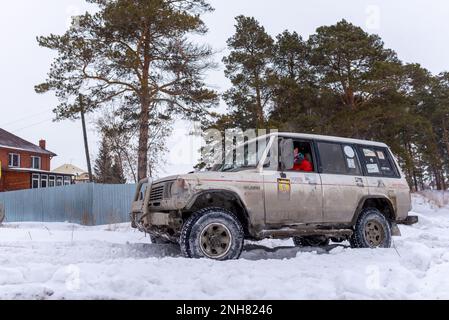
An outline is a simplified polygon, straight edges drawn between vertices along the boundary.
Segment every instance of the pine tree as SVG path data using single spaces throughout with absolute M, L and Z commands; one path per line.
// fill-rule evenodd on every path
M 320 111 L 320 99 L 317 99 L 319 92 L 312 66 L 310 64 L 310 56 L 311 52 L 308 43 L 303 40 L 302 37 L 295 32 L 285 31 L 276 37 L 273 56 L 273 78 L 271 84 L 273 108 L 270 113 L 270 124 L 280 130 L 304 132 L 311 133 L 319 131 L 323 117 Z
M 236 19 L 236 32 L 227 42 L 228 46 L 231 51 L 230 55 L 222 59 L 226 67 L 225 74 L 231 80 L 233 87 L 224 93 L 224 98 L 227 103 L 231 111 L 232 127 L 238 127 L 244 130 L 249 129 L 260 129 L 265 128 L 266 122 L 266 113 L 269 107 L 271 93 L 269 84 L 271 71 L 270 65 L 272 60 L 273 46 L 274 41 L 261 25 L 253 17 L 238 16 Z
M 108 144 L 107 139 L 103 137 L 99 150 L 98 156 L 95 162 L 94 170 L 95 176 L 95 182 L 103 184 L 107 184 L 114 180 L 113 175 L 113 162 L 111 156 L 110 148 Z
M 178 114 L 184 118 L 197 120 L 204 116 L 210 108 L 216 105 L 218 101 L 216 92 L 208 88 L 203 80 L 205 71 L 213 67 L 211 47 L 199 45 L 189 38 L 190 34 L 203 35 L 208 31 L 200 15 L 213 10 L 205 0 L 116 0 L 112 1 L 98 0 L 86 0 L 100 7 L 96 14 L 89 13 L 76 17 L 69 30 L 63 36 L 53 35 L 38 38 L 39 45 L 56 51 L 58 56 L 53 63 L 46 82 L 35 87 L 39 94 L 54 90 L 61 103 L 55 110 L 58 119 L 71 119 L 79 113 L 79 104 L 73 99 L 81 92 L 86 98 L 87 112 L 102 108 L 116 99 L 131 101 L 123 107 L 128 107 L 135 118 L 139 132 L 137 157 L 138 161 L 138 179 L 146 178 L 149 165 L 147 156 L 157 151 L 149 149 L 150 124 L 154 122 L 151 116 L 162 112 L 166 119 Z M 159 112 L 154 112 L 154 108 L 159 108 Z
M 361 28 L 343 20 L 334 25 L 321 27 L 310 37 L 309 42 L 312 52 L 311 63 L 315 67 L 322 86 L 339 94 L 342 104 L 352 110 L 367 102 L 378 93 L 398 84 L 396 76 L 400 73 L 401 65 L 394 50 L 384 48 L 384 44 L 379 36 L 367 33 Z
M 122 164 L 119 157 L 115 155 L 114 160 L 114 162 L 111 168 L 111 180 L 108 182 L 111 184 L 124 184 L 126 183 L 126 179 L 124 175 L 123 165 Z

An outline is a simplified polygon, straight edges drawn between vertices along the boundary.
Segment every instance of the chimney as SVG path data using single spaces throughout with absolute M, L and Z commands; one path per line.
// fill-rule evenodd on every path
M 46 140 L 42 139 L 39 141 L 39 147 L 45 150 L 46 150 Z

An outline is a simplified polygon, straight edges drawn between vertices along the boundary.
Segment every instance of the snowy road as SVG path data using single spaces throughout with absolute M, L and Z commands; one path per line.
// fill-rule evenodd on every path
M 181 258 L 179 250 L 174 246 L 152 245 L 149 239 L 125 225 L 94 227 L 85 227 L 67 224 L 39 224 L 33 223 L 7 224 L 0 228 L 0 299 L 39 299 L 391 299 L 449 298 L 449 207 L 437 208 L 421 197 L 414 197 L 414 212 L 420 216 L 420 223 L 412 227 L 400 226 L 403 237 L 395 238 L 396 249 L 353 250 L 344 246 L 331 246 L 325 250 L 313 248 L 298 249 L 292 247 L 292 241 L 266 241 L 256 244 L 247 244 L 241 261 L 217 262 L 206 260 L 190 260 Z

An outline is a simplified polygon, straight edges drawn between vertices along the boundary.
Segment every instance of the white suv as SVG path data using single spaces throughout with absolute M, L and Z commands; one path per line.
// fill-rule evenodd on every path
M 410 188 L 397 162 L 387 145 L 376 142 L 325 136 L 288 133 L 275 133 L 250 141 L 242 146 L 245 156 L 244 162 L 217 166 L 214 170 L 171 177 L 155 181 L 147 179 L 139 183 L 132 208 L 132 226 L 150 234 L 154 242 L 161 243 L 167 242 L 178 243 L 186 257 L 197 258 L 204 257 L 219 260 L 235 259 L 240 256 L 245 239 L 258 240 L 266 238 L 294 238 L 295 244 L 303 246 L 325 246 L 329 241 L 340 242 L 349 240 L 353 248 L 391 247 L 392 236 L 400 236 L 398 224 L 413 224 L 418 221 L 417 217 L 407 215 L 411 209 Z M 307 162 L 305 166 L 298 164 L 298 159 Z

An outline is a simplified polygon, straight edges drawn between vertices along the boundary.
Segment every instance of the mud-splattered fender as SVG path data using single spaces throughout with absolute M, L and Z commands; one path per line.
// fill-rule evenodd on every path
M 394 216 L 389 218 L 395 221 L 397 217 L 397 210 L 395 206 L 396 202 L 384 195 L 368 195 L 363 197 L 360 200 L 352 221 L 352 225 L 355 225 L 361 213 L 366 202 L 366 201 L 373 200 L 381 200 L 386 202 L 391 213 Z
M 215 194 L 226 193 L 230 194 L 234 198 L 242 204 L 246 211 L 247 204 L 244 200 L 244 195 L 242 194 L 240 189 L 232 186 L 226 185 L 200 184 L 194 188 L 193 195 L 189 199 L 185 207 L 186 210 L 190 210 L 194 205 L 198 198 L 207 194 Z

